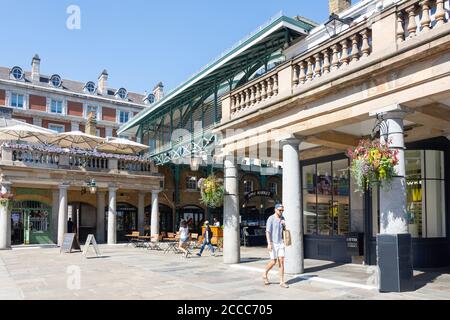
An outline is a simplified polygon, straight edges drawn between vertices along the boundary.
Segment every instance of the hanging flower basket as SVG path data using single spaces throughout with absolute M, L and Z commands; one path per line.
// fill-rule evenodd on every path
M 0 207 L 5 208 L 11 209 L 13 203 L 14 197 L 15 196 L 11 193 L 0 193 Z
M 366 190 L 370 187 L 376 187 L 380 186 L 384 188 L 389 187 L 392 179 L 396 174 L 395 167 L 398 162 L 398 150 L 393 150 L 389 149 L 389 144 L 381 144 L 379 140 L 369 141 L 371 140 L 361 140 L 358 146 L 354 149 L 348 149 L 348 155 L 351 160 L 350 170 L 355 180 L 357 186 L 357 190 L 362 192 Z
M 201 197 L 200 202 L 211 208 L 217 208 L 222 206 L 223 204 L 224 191 L 223 180 L 218 178 L 214 175 L 211 175 L 206 178 L 201 178 L 198 182 L 198 186 L 200 189 Z

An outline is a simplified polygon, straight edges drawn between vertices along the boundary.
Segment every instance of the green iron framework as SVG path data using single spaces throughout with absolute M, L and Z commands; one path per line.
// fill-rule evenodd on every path
M 264 74 L 284 61 L 283 49 L 305 36 L 315 25 L 311 22 L 279 15 L 271 20 L 255 32 L 212 63 L 207 65 L 198 73 L 172 91 L 164 98 L 139 114 L 119 130 L 119 134 L 137 126 L 137 134 L 142 142 L 150 146 L 147 156 L 153 159 L 158 166 L 197 155 L 206 155 L 211 156 L 218 138 L 212 131 L 216 124 L 220 122 L 222 109 L 221 99 L 231 91 Z

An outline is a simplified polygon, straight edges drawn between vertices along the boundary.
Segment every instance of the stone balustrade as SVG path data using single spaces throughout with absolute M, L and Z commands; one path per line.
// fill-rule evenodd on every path
M 271 98 L 278 95 L 279 91 L 278 73 L 274 72 L 269 72 L 269 73 L 258 78 L 253 81 L 248 85 L 242 87 L 232 92 L 230 96 L 230 102 L 231 114 L 232 116 L 242 111 L 246 110 Z
M 98 170 L 107 169 L 109 168 L 108 163 L 108 159 L 104 158 L 92 157 L 86 156 L 73 155 L 69 156 L 69 164 L 71 169 L 80 168 L 92 170 Z
M 130 161 L 124 160 L 119 160 L 118 167 L 118 169 L 122 171 L 137 172 L 152 172 L 152 167 L 151 162 Z
M 323 76 L 344 68 L 370 55 L 372 50 L 371 41 L 372 32 L 369 27 L 361 29 L 356 29 L 356 32 L 349 30 L 344 37 L 327 43 L 326 45 L 302 55 L 293 61 L 293 76 L 292 83 L 294 89 L 308 83 L 312 82 Z
M 59 163 L 59 155 L 57 154 L 46 152 L 37 151 L 19 150 L 12 150 L 11 154 L 12 158 L 12 161 L 17 161 L 32 165 L 36 165 L 52 167 L 57 167 Z
M 409 1 L 400 6 L 397 12 L 397 42 L 401 43 L 424 33 L 432 29 L 438 28 L 440 26 L 449 22 L 450 0 L 416 0 L 414 1 Z
M 149 174 L 157 173 L 157 170 L 153 162 L 141 159 L 137 160 L 122 159 L 96 156 L 79 154 L 62 153 L 42 150 L 42 147 L 38 150 L 33 150 L 29 147 L 1 146 L 1 150 L 0 165 L 8 165 L 28 167 L 71 170 L 90 171 L 114 173 Z

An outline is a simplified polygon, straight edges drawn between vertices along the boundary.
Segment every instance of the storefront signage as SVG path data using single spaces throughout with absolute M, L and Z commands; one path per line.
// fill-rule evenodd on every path
M 60 252 L 71 253 L 72 253 L 73 250 L 81 251 L 79 243 L 75 233 L 66 233 L 65 235 L 64 233 L 64 238 L 63 242 L 61 246 Z
M 244 197 L 246 202 L 252 198 L 256 197 L 260 197 L 273 198 L 273 193 L 269 191 L 265 190 L 258 190 L 247 193 Z
M 364 238 L 364 234 L 362 233 L 349 233 L 346 238 L 346 243 L 347 251 L 348 255 L 353 256 L 363 256 L 364 254 L 364 243 L 363 245 Z

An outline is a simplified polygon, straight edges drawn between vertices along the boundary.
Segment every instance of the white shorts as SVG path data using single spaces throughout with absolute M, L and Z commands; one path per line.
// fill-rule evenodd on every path
M 270 259 L 272 260 L 276 260 L 280 257 L 285 257 L 285 247 L 284 243 L 276 244 L 272 244 L 272 250 L 270 253 Z

